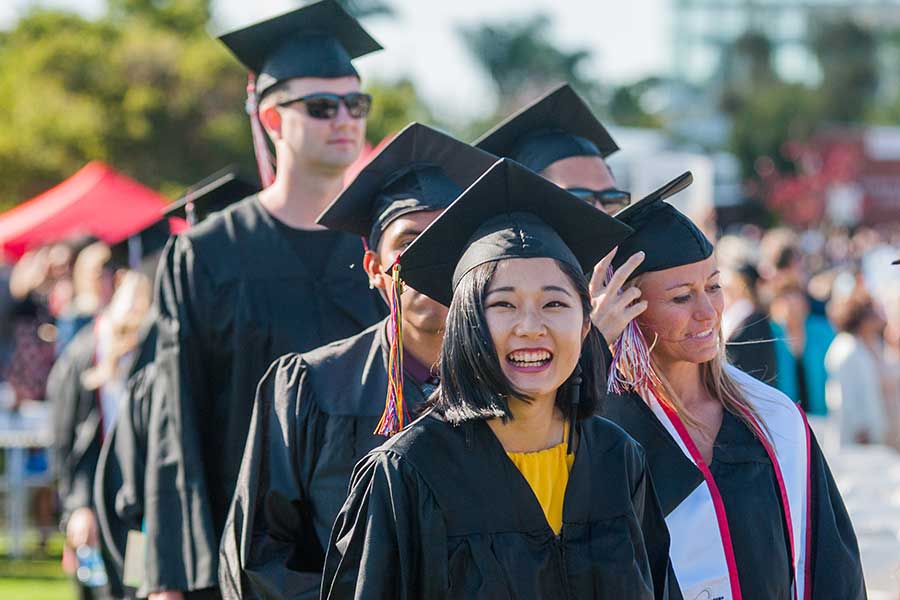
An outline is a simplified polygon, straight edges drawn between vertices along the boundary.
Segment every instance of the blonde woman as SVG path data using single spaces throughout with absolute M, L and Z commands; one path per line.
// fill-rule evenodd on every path
M 866 596 L 856 539 L 850 521 L 827 465 L 799 407 L 784 394 L 727 363 L 721 329 L 723 298 L 713 245 L 691 221 L 662 199 L 691 183 L 689 174 L 665 193 L 652 196 L 616 215 L 636 233 L 619 247 L 618 256 L 629 256 L 640 248 L 647 256 L 629 280 L 648 307 L 616 341 L 609 384 L 620 395 L 609 400 L 606 416 L 620 425 L 644 446 L 671 537 L 670 555 L 684 598 L 763 600 L 803 598 L 852 600 Z

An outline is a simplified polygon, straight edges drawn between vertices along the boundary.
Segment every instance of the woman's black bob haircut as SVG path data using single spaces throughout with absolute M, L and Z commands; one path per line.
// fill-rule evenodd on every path
M 531 401 L 526 395 L 516 389 L 503 372 L 486 321 L 484 299 L 496 270 L 498 261 L 492 261 L 474 268 L 461 279 L 455 291 L 449 310 L 439 364 L 441 384 L 431 397 L 430 403 L 450 424 L 460 424 L 469 421 L 495 418 L 512 419 L 507 399 L 512 398 Z M 592 325 L 583 344 L 580 361 L 581 379 L 578 405 L 571 400 L 571 377 L 558 389 L 556 403 L 567 419 L 581 420 L 596 414 L 605 395 L 605 372 L 599 332 Z M 589 320 L 591 305 L 587 278 L 580 270 L 560 261 L 555 261 L 574 286 L 580 299 L 585 320 Z M 572 406 L 577 406 L 574 416 Z

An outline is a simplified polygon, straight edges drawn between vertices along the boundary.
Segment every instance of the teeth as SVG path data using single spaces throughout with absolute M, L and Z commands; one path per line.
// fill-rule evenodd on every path
M 709 337 L 713 333 L 712 329 L 709 329 L 694 335 L 693 337 L 698 338 L 704 338 Z
M 516 351 L 509 354 L 508 357 L 511 361 L 518 363 L 539 363 L 550 359 L 551 357 L 550 353 L 546 351 Z

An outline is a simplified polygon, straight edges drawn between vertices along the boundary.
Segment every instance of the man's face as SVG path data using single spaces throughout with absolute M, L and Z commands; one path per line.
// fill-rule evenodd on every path
M 309 115 L 304 102 L 296 102 L 277 109 L 281 116 L 280 137 L 294 155 L 299 164 L 330 170 L 344 170 L 358 158 L 363 146 L 366 127 L 365 118 L 353 118 L 342 101 L 336 116 L 330 119 L 318 119 Z M 355 76 L 337 78 L 299 78 L 286 81 L 283 91 L 278 93 L 278 100 L 282 101 L 318 93 L 329 93 L 341 95 L 360 91 L 360 82 Z
M 391 284 L 391 268 L 398 256 L 426 227 L 440 215 L 441 211 L 423 211 L 401 216 L 390 223 L 381 236 L 377 253 L 377 261 L 367 261 L 366 268 L 374 286 L 385 290 L 387 294 L 392 293 Z M 422 333 L 432 335 L 443 331 L 447 315 L 447 308 L 406 285 L 401 299 L 403 327 L 412 328 Z
M 576 156 L 562 159 L 548 165 L 540 174 L 560 187 L 567 189 L 575 189 L 599 191 L 607 190 L 616 186 L 615 178 L 603 159 L 598 156 Z M 611 214 L 625 207 L 624 203 L 620 205 L 602 205 L 593 203 L 600 209 Z

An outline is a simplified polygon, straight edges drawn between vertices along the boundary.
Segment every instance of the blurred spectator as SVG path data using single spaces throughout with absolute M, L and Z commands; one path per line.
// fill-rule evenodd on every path
M 53 364 L 54 356 L 55 328 L 47 303 L 47 292 L 52 286 L 48 259 L 49 249 L 43 248 L 24 255 L 14 267 L 10 279 L 10 291 L 15 300 L 11 313 L 13 333 L 13 345 L 12 356 L 6 370 L 6 378 L 14 390 L 15 398 L 13 408 L 17 408 L 24 400 L 43 400 L 47 377 Z
M 760 256 L 759 269 L 771 297 L 778 290 L 784 289 L 789 286 L 797 286 L 807 298 L 807 310 L 816 315 L 825 316 L 825 305 L 821 300 L 810 297 L 807 288 L 809 277 L 805 264 L 800 237 L 791 230 L 784 228 L 775 228 L 765 234 L 760 244 Z
M 724 267 L 720 276 L 725 294 L 726 306 L 723 316 L 723 334 L 728 345 L 728 355 L 733 365 L 763 381 L 776 386 L 777 368 L 774 335 L 769 319 L 759 300 L 758 293 L 759 272 L 750 264 L 746 263 L 735 268 Z
M 81 328 L 92 321 L 97 313 L 109 303 L 113 292 L 115 271 L 110 247 L 102 242 L 95 242 L 86 247 L 78 253 L 72 272 L 72 291 L 71 298 L 61 310 L 57 318 L 57 331 L 56 354 L 60 354 Z
M 829 315 L 839 332 L 828 351 L 825 362 L 828 373 L 827 394 L 828 408 L 836 412 L 839 423 L 841 444 L 875 444 L 884 442 L 888 431 L 888 417 L 883 392 L 884 365 L 882 359 L 882 334 L 885 324 L 879 315 L 871 298 L 862 288 L 858 287 L 850 294 L 836 297 L 829 306 Z
M 884 391 L 885 406 L 889 419 L 886 443 L 900 451 L 900 277 L 889 284 L 881 287 L 876 299 L 886 322 L 882 337 L 883 341 Z
M 783 279 L 774 290 L 770 303 L 771 326 L 775 337 L 777 387 L 801 406 L 808 415 L 826 415 L 825 386 L 827 376 L 824 364 L 825 355 L 834 337 L 834 332 L 826 317 L 811 312 L 809 299 L 804 288 L 791 279 Z
M 151 305 L 151 283 L 146 276 L 134 271 L 120 273 L 114 296 L 108 306 L 98 314 L 93 325 L 82 328 L 60 356 L 51 373 L 48 385 L 48 398 L 54 402 L 54 428 L 56 462 L 63 515 L 61 525 L 67 536 L 62 568 L 73 574 L 77 565 L 76 551 L 82 546 L 99 552 L 99 535 L 96 517 L 92 508 L 94 475 L 103 439 L 116 419 L 129 374 L 134 352 L 138 344 L 142 325 Z M 109 590 L 96 590 L 81 585 L 82 597 L 104 597 Z

